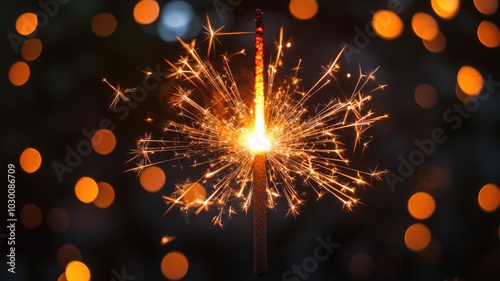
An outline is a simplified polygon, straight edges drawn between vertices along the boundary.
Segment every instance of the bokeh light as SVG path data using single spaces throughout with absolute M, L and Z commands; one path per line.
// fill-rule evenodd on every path
M 458 71 L 457 78 L 457 82 L 460 88 L 465 94 L 473 96 L 477 95 L 481 92 L 483 85 L 483 79 L 480 73 L 474 68 L 470 66 L 464 66 Z
M 495 13 L 497 11 L 498 5 L 498 0 L 474 0 L 474 4 L 477 10 L 483 14 L 487 15 L 491 15 Z
M 485 20 L 483 20 L 480 24 L 477 29 L 477 34 L 478 38 L 483 45 L 490 48 L 495 48 L 499 46 L 500 44 L 500 31 L 498 27 L 493 23 L 489 21 Z
M 95 16 L 94 16 L 91 22 L 91 28 L 93 33 L 97 35 L 97 36 L 104 37 L 111 35 L 116 29 L 117 25 L 117 21 L 114 15 L 113 15 L 109 13 L 101 13 Z
M 311 19 L 312 18 L 317 14 L 318 10 L 318 4 L 316 0 L 291 0 L 289 5 L 289 9 L 291 14 L 298 19 L 305 20 Z
M 22 223 L 25 227 L 29 229 L 34 229 L 41 225 L 42 219 L 42 213 L 41 211 L 36 205 L 32 204 L 27 204 L 22 207 L 22 208 L 20 212 L 20 218 Z
M 116 138 L 113 132 L 107 129 L 100 129 L 95 132 L 91 139 L 91 143 L 93 148 L 97 153 L 102 155 L 106 155 L 112 152 L 114 149 L 116 145 Z
M 33 173 L 37 171 L 40 167 L 42 162 L 42 158 L 41 155 L 37 149 L 30 147 L 28 148 L 27 148 L 21 153 L 19 161 L 21 168 L 27 173 Z
M 488 183 L 481 188 L 478 195 L 478 201 L 479 205 L 483 211 L 488 212 L 492 212 L 496 210 L 500 205 L 500 190 L 498 186 L 492 183 Z
M 68 263 L 65 270 L 66 279 L 69 281 L 89 281 L 91 278 L 91 276 L 89 268 L 83 262 L 74 260 Z
M 358 253 L 352 257 L 349 263 L 349 268 L 352 276 L 358 279 L 363 279 L 367 278 L 371 275 L 373 274 L 375 267 L 375 263 L 372 257 L 369 255 L 365 253 Z
M 204 187 L 199 183 L 188 183 L 181 186 L 183 195 L 182 199 L 188 203 L 186 204 L 194 207 L 202 205 L 206 199 L 206 191 Z
M 42 43 L 40 39 L 36 38 L 32 38 L 27 40 L 21 45 L 21 50 L 20 50 L 22 58 L 27 61 L 33 61 L 37 59 L 40 55 L 42 51 Z
M 28 12 L 20 15 L 17 19 L 15 24 L 16 30 L 20 35 L 24 35 L 25 36 L 29 35 L 34 32 L 38 24 L 38 19 L 36 14 L 34 13 Z
M 398 37 L 402 33 L 403 29 L 403 22 L 399 16 L 395 13 L 391 11 L 387 10 L 379 10 L 373 14 L 372 25 L 375 32 L 381 38 L 390 40 Z
M 66 266 L 70 261 L 77 260 L 81 260 L 81 253 L 79 249 L 75 246 L 71 244 L 65 244 L 61 246 L 60 246 L 57 252 L 56 257 L 58 265 L 63 269 L 67 267 Z
M 21 86 L 25 84 L 29 78 L 30 76 L 30 69 L 27 63 L 23 61 L 17 61 L 10 67 L 9 72 L 9 80 L 13 85 L 17 86 Z
M 438 34 L 431 40 L 422 40 L 423 43 L 426 49 L 431 52 L 435 53 L 439 53 L 443 51 L 446 48 L 447 44 L 447 40 L 444 34 L 440 31 L 438 31 Z
M 429 218 L 433 214 L 435 210 L 435 201 L 431 195 L 425 192 L 418 192 L 411 196 L 409 200 L 407 205 L 408 211 L 412 217 L 422 220 Z
M 186 274 L 188 270 L 189 264 L 188 266 L 188 261 L 184 254 L 174 251 L 169 253 L 164 256 L 161 262 L 161 271 L 164 277 L 170 280 L 179 280 L 183 278 Z
M 439 16 L 444 19 L 452 19 L 458 13 L 460 6 L 460 1 L 458 0 L 431 0 L 431 5 L 435 13 Z
M 430 15 L 426 13 L 422 12 L 417 12 L 412 18 L 411 24 L 413 30 L 417 36 L 424 40 L 428 41 L 432 40 L 437 36 L 439 32 L 439 28 L 437 23 L 435 19 Z
M 191 5 L 186 2 L 182 1 L 173 1 L 168 3 L 162 8 L 161 15 L 161 22 L 158 27 L 158 33 L 162 39 L 168 42 L 172 42 L 177 40 L 177 37 L 184 38 L 190 32 L 191 24 L 194 18 L 194 13 Z
M 437 102 L 437 97 L 438 97 L 436 89 L 432 86 L 428 84 L 420 84 L 416 87 L 415 92 L 415 99 L 418 105 L 424 108 L 429 109 L 435 106 Z
M 136 22 L 143 25 L 151 24 L 152 23 L 158 18 L 160 10 L 159 4 L 154 0 L 140 0 L 135 6 L 133 10 L 133 16 Z
M 413 251 L 421 251 L 426 248 L 429 244 L 431 240 L 431 234 L 429 229 L 424 225 L 420 223 L 415 223 L 406 230 L 404 238 L 406 246 Z
M 68 214 L 64 209 L 60 208 L 55 208 L 51 210 L 47 216 L 47 224 L 48 226 L 51 230 L 52 231 L 56 233 L 61 233 L 67 230 L 69 227 L 70 222 L 70 218 Z
M 99 182 L 97 183 L 98 187 L 98 194 L 94 201 L 93 202 L 97 207 L 102 208 L 106 208 L 110 206 L 113 202 L 115 197 L 115 193 L 113 188 L 109 183 L 105 182 Z
M 143 188 L 148 191 L 151 192 L 156 192 L 160 190 L 163 186 L 165 182 L 166 178 L 165 174 L 162 169 L 156 166 L 152 166 L 145 168 L 141 173 L 139 177 L 140 182 Z
M 74 190 L 77 197 L 81 202 L 86 203 L 90 203 L 94 201 L 98 194 L 98 186 L 97 184 L 92 178 L 84 176 L 79 179 L 76 184 Z

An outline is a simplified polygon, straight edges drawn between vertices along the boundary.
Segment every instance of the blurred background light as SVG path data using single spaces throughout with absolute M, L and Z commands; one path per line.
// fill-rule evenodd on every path
M 289 9 L 291 14 L 298 19 L 303 20 L 307 20 L 312 18 L 317 14 L 318 10 L 318 4 L 316 0 L 291 0 L 289 4 Z
M 86 264 L 80 261 L 72 261 L 67 264 L 65 272 L 66 279 L 69 281 L 89 281 L 91 280 L 91 276 L 90 271 Z
M 199 183 L 187 183 L 180 186 L 183 191 L 184 195 L 182 199 L 190 206 L 194 207 L 198 207 L 203 204 L 206 199 L 206 191 L 204 187 L 204 186 Z
M 447 42 L 445 35 L 440 31 L 438 31 L 438 33 L 433 39 L 429 40 L 422 39 L 422 41 L 426 49 L 431 52 L 435 53 L 439 53 L 443 51 L 446 48 Z
M 431 0 L 431 5 L 435 13 L 439 16 L 444 19 L 452 19 L 458 13 L 460 6 L 460 1 L 458 0 Z
M 154 0 L 140 0 L 134 7 L 133 12 L 133 16 L 136 22 L 140 24 L 145 25 L 153 23 L 158 17 L 160 12 L 160 8 L 158 2 Z
M 391 40 L 399 37 L 403 30 L 403 22 L 399 16 L 395 13 L 389 10 L 379 10 L 373 14 L 372 23 L 373 28 L 376 34 L 380 37 L 384 39 Z
M 161 262 L 161 271 L 164 277 L 170 280 L 179 280 L 183 278 L 186 274 L 188 270 L 189 265 L 187 259 L 183 253 L 176 251 L 174 251 L 169 253 L 164 256 Z
M 483 79 L 479 71 L 473 67 L 469 66 L 462 66 L 458 72 L 457 77 L 457 82 L 461 90 L 466 94 L 472 96 L 478 95 L 481 91 L 483 86 Z
M 418 192 L 413 195 L 409 199 L 407 204 L 408 210 L 411 216 L 417 219 L 423 220 L 428 218 L 434 213 L 435 207 L 435 202 L 432 196 L 425 192 Z
M 21 86 L 25 84 L 28 80 L 30 76 L 30 69 L 27 63 L 23 61 L 17 61 L 10 67 L 8 77 L 9 75 L 9 80 L 13 85 L 17 86 Z
M 97 196 L 98 194 L 98 188 L 97 184 L 92 178 L 83 176 L 77 182 L 75 186 L 75 193 L 78 199 L 82 202 L 87 204 L 93 202 Z
M 117 26 L 117 21 L 114 15 L 113 15 L 109 13 L 101 13 L 95 16 L 94 16 L 91 22 L 91 26 L 92 32 L 98 36 L 103 37 L 109 36 L 110 35 L 116 30 Z
M 41 155 L 37 149 L 29 147 L 30 148 L 27 148 L 21 153 L 19 161 L 21 168 L 27 173 L 33 173 L 37 171 L 40 167 L 42 162 L 42 158 Z
M 114 149 L 116 145 L 116 138 L 113 132 L 107 129 L 98 129 L 94 134 L 91 139 L 91 143 L 93 148 L 97 153 L 102 155 L 106 155 L 112 152 Z
M 163 186 L 165 183 L 166 178 L 165 174 L 162 169 L 156 166 L 151 166 L 144 168 L 144 170 L 140 172 L 139 180 L 141 185 L 146 191 L 151 192 L 156 192 L 160 190 Z
M 40 55 L 42 51 L 42 43 L 40 39 L 36 38 L 30 38 L 23 43 L 21 47 L 21 55 L 24 60 L 29 61 L 33 61 L 37 59 Z
M 490 15 L 494 14 L 497 10 L 498 6 L 498 0 L 474 0 L 474 4 L 477 10 L 483 14 L 486 15 Z
M 500 31 L 498 27 L 494 23 L 487 20 L 483 20 L 480 24 L 477 29 L 477 34 L 478 38 L 483 45 L 490 48 L 495 48 L 499 46 L 500 44 Z
M 100 208 L 108 208 L 113 202 L 115 197 L 115 193 L 113 188 L 109 183 L 105 182 L 99 182 L 97 183 L 98 187 L 98 194 L 94 201 L 93 200 L 93 204 Z
M 25 36 L 29 35 L 34 32 L 38 24 L 38 19 L 36 14 L 29 12 L 20 15 L 17 19 L 15 24 L 16 30 L 20 35 L 25 35 Z
M 431 234 L 429 229 L 423 224 L 419 223 L 415 223 L 406 230 L 404 238 L 406 246 L 411 250 L 416 252 L 424 250 L 429 244 L 431 240 Z
M 424 108 L 429 109 L 435 106 L 437 102 L 438 95 L 436 89 L 432 86 L 428 84 L 420 84 L 416 87 L 414 97 L 415 95 L 415 100 L 419 106 L 423 107 Z
M 500 190 L 498 186 L 494 184 L 490 183 L 488 183 L 481 188 L 478 195 L 478 203 L 482 210 L 489 213 L 494 211 L 499 207 L 500 203 Z
M 424 40 L 430 41 L 434 39 L 438 35 L 439 31 L 438 25 L 435 19 L 430 15 L 426 13 L 422 12 L 418 12 L 413 15 L 411 23 L 413 30 L 417 36 Z
M 158 29 L 159 36 L 165 41 L 170 42 L 176 41 L 178 37 L 185 39 L 185 38 L 190 37 L 195 35 L 190 32 L 193 27 L 194 18 L 195 16 L 191 5 L 186 2 L 182 1 L 173 1 L 168 3 L 163 7 L 160 15 L 161 19 Z

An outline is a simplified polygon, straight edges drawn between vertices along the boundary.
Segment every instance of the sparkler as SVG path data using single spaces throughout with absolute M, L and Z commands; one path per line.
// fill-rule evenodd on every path
M 265 153 L 269 148 L 269 141 L 266 135 L 265 118 L 264 107 L 265 109 L 264 88 L 264 78 L 263 74 L 264 66 L 264 41 L 263 34 L 264 30 L 263 19 L 263 12 L 257 9 L 255 17 L 256 28 L 255 29 L 255 103 L 254 132 L 249 144 L 254 151 L 253 172 L 253 188 L 252 192 L 253 208 L 253 232 L 254 254 L 254 274 L 260 276 L 267 272 L 267 208 L 266 204 L 267 198 L 267 186 L 265 160 Z
M 277 83 L 276 79 L 283 54 L 283 29 L 281 29 L 275 59 L 267 67 L 267 91 L 264 90 L 263 30 L 262 13 L 258 10 L 256 14 L 255 96 L 253 108 L 244 101 L 242 91 L 237 84 L 230 66 L 230 55 L 222 55 L 222 70 L 218 70 L 208 59 L 201 57 L 195 47 L 195 41 L 189 44 L 180 39 L 179 41 L 187 53 L 176 62 L 167 61 L 171 68 L 169 76 L 188 83 L 189 87 L 177 86 L 173 98 L 172 105 L 178 108 L 184 122 L 170 121 L 164 128 L 164 133 L 176 135 L 167 139 L 155 139 L 149 134 L 138 140 L 132 159 L 137 161 L 137 167 L 131 169 L 139 172 L 149 166 L 168 162 L 172 163 L 185 159 L 193 159 L 192 167 L 203 166 L 208 169 L 201 178 L 177 185 L 172 195 L 163 197 L 170 205 L 166 212 L 179 205 L 185 211 L 195 207 L 197 214 L 213 205 L 219 209 L 212 222 L 221 226 L 224 215 L 229 217 L 236 212 L 231 203 L 235 199 L 246 212 L 253 203 L 254 219 L 254 274 L 261 275 L 267 271 L 267 208 L 275 208 L 277 197 L 284 195 L 289 209 L 288 214 L 297 215 L 303 202 L 297 187 L 301 185 L 313 191 L 320 199 L 326 192 L 339 199 L 348 210 L 360 201 L 355 196 L 356 187 L 367 185 L 366 177 L 379 179 L 384 170 L 361 171 L 349 166 L 349 154 L 342 140 L 351 137 L 348 130 L 352 130 L 353 153 L 360 145 L 364 151 L 368 143 L 363 141 L 363 134 L 375 122 L 388 116 L 376 114 L 364 108 L 372 93 L 384 87 L 379 85 L 367 90 L 368 86 L 375 78 L 375 71 L 365 74 L 359 69 L 359 78 L 350 95 L 345 93 L 334 76 L 340 69 L 338 61 L 343 49 L 325 69 L 318 80 L 307 90 L 303 90 L 299 72 L 301 68 L 301 59 L 282 83 Z M 339 97 L 318 105 L 311 110 L 307 105 L 310 98 L 330 85 L 334 81 L 340 88 Z M 133 89 L 122 90 L 118 87 L 112 87 L 115 91 L 114 105 L 123 100 Z M 218 41 L 215 37 L 221 29 L 213 30 L 208 20 L 209 50 Z M 151 161 L 151 154 L 169 151 L 173 156 L 159 161 Z M 200 96 L 211 95 L 211 102 L 206 104 L 198 101 Z M 211 192 L 207 195 L 202 185 L 209 186 Z M 245 54 L 244 50 L 236 54 Z

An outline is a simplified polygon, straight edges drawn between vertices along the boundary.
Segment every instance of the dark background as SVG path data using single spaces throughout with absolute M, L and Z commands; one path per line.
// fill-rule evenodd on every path
M 112 280 L 112 269 L 121 272 L 122 267 L 137 280 L 164 280 L 160 270 L 161 258 L 173 250 L 186 254 L 190 269 L 183 280 L 282 280 L 282 274 L 313 254 L 318 238 L 326 240 L 328 236 L 341 246 L 309 276 L 307 280 L 355 280 L 349 268 L 351 258 L 358 253 L 367 253 L 372 259 L 374 268 L 364 280 L 496 280 L 500 279 L 499 212 L 484 213 L 477 204 L 477 194 L 485 183 L 500 184 L 500 138 L 498 133 L 500 101 L 497 87 L 455 131 L 443 118 L 443 113 L 461 102 L 455 94 L 456 74 L 462 65 L 475 66 L 486 80 L 491 75 L 493 81 L 500 81 L 500 53 L 498 48 L 486 48 L 477 40 L 476 27 L 484 18 L 499 24 L 498 11 L 492 16 L 481 15 L 470 1 L 462 1 L 459 13 L 452 20 L 443 20 L 433 14 L 429 1 L 400 1 L 402 10 L 399 14 L 405 25 L 402 35 L 393 41 L 370 36 L 367 46 L 350 56 L 351 62 L 342 57 L 340 63 L 345 71 L 357 73 L 359 65 L 367 72 L 380 66 L 376 82 L 389 86 L 376 94 L 370 105 L 375 113 L 391 115 L 388 119 L 376 123 L 369 133 L 373 138 L 369 150 L 352 161 L 363 170 L 376 166 L 397 173 L 400 155 L 406 158 L 416 147 L 413 140 L 429 138 L 434 128 L 442 128 L 449 137 L 416 171 L 393 189 L 383 180 L 357 192 L 363 203 L 350 212 L 343 210 L 341 203 L 328 196 L 317 202 L 311 196 L 298 217 L 287 216 L 284 202 L 274 211 L 269 211 L 269 273 L 260 279 L 252 275 L 252 240 L 251 213 L 240 212 L 220 228 L 210 223 L 215 210 L 184 218 L 177 208 L 163 216 L 167 207 L 160 195 L 170 194 L 174 184 L 194 174 L 189 170 L 170 175 L 168 166 L 162 166 L 167 176 L 167 184 L 159 193 L 150 193 L 142 189 L 135 174 L 122 172 L 132 166 L 125 163 L 136 139 L 146 132 L 161 133 L 161 121 L 172 113 L 163 112 L 158 95 L 152 94 L 123 120 L 108 109 L 113 91 L 101 81 L 103 77 L 124 87 L 141 86 L 144 67 L 159 64 L 163 70 L 169 68 L 163 59 L 176 60 L 183 51 L 177 42 L 164 42 L 155 33 L 155 24 L 144 27 L 134 21 L 132 11 L 136 1 L 73 1 L 60 7 L 60 11 L 35 35 L 43 41 L 43 51 L 38 59 L 29 63 L 32 75 L 25 85 L 17 87 L 9 83 L 7 73 L 10 65 L 21 58 L 12 48 L 5 34 L 15 31 L 14 22 L 21 13 L 40 10 L 35 1 L 11 1 L 0 8 L 1 28 L 1 91 L 0 112 L 2 128 L 0 163 L 3 168 L 9 163 L 18 164 L 19 155 L 27 147 L 36 147 L 42 155 L 42 167 L 32 175 L 17 169 L 17 209 L 28 203 L 37 205 L 44 215 L 43 224 L 32 231 L 17 223 L 17 272 L 14 277 L 6 271 L 6 241 L 0 243 L 2 280 L 56 280 L 64 270 L 57 265 L 56 253 L 61 244 L 70 243 L 80 248 L 83 262 L 90 268 L 93 280 Z M 280 26 L 285 27 L 285 38 L 292 38 L 293 46 L 286 58 L 293 64 L 301 57 L 305 69 L 301 76 L 306 86 L 319 77 L 321 67 L 332 61 L 344 43 L 355 45 L 355 27 L 364 28 L 371 19 L 371 12 L 388 7 L 386 1 L 318 1 L 320 10 L 312 20 L 296 20 L 288 11 L 288 1 L 243 1 L 223 15 L 227 31 L 252 31 L 255 7 L 265 10 L 266 51 L 269 55 Z M 66 156 L 65 146 L 75 147 L 85 137 L 81 130 L 98 128 L 100 119 L 112 119 L 118 147 L 108 156 L 92 153 L 59 183 L 51 166 L 54 161 L 63 162 Z M 432 217 L 422 222 L 432 231 L 434 247 L 419 253 L 409 250 L 403 241 L 406 228 L 419 221 L 408 215 L 407 201 L 417 191 L 428 191 L 436 200 L 436 210 Z M 447 48 L 439 54 L 428 52 L 411 29 L 411 16 L 419 10 L 434 15 L 448 41 Z M 73 190 L 76 182 L 82 175 L 108 182 L 114 187 L 116 195 L 113 205 L 105 210 L 77 201 Z M 99 37 L 91 32 L 90 20 L 100 12 L 111 12 L 118 20 L 117 30 L 109 37 Z M 45 216 L 54 207 L 64 208 L 70 216 L 70 229 L 60 234 L 52 233 L 45 223 Z M 415 87 L 422 83 L 433 85 L 439 94 L 436 106 L 430 109 L 421 108 L 414 99 Z M 238 50 L 244 47 L 252 54 L 252 34 L 221 38 L 225 50 Z M 220 26 L 211 1 L 188 1 L 203 25 L 206 13 L 214 17 L 213 25 Z M 437 179 L 438 183 L 426 181 L 426 169 L 447 171 Z M 164 234 L 175 235 L 174 241 L 161 246 L 160 239 Z M 143 120 L 152 114 L 159 122 L 148 123 Z M 199 47 L 204 50 L 203 35 L 198 34 Z M 252 69 L 251 61 L 243 70 Z

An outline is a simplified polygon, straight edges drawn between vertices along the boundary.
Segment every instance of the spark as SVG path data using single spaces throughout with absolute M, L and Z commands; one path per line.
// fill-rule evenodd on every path
M 146 78 L 151 76 L 153 73 L 152 71 L 146 70 L 144 70 L 140 71 L 146 75 Z
M 220 27 L 216 29 L 213 28 L 210 20 L 207 14 L 206 19 L 207 23 L 206 26 L 202 26 L 205 30 L 206 39 L 204 39 L 208 41 L 207 54 L 207 56 L 209 56 L 212 49 L 215 54 L 216 44 L 217 43 L 221 44 L 220 40 L 217 38 L 218 36 L 239 35 L 248 34 L 252 32 L 222 32 L 222 30 L 225 26 L 223 25 Z
M 104 82 L 110 87 L 114 90 L 114 97 L 108 109 L 113 108 L 117 107 L 116 106 L 120 101 L 127 102 L 130 100 L 126 95 L 127 93 L 131 93 L 136 91 L 135 88 L 130 88 L 122 90 L 119 84 L 116 86 L 114 86 L 109 83 L 105 77 L 101 80 Z
M 160 241 L 162 245 L 166 245 L 166 244 L 171 242 L 172 241 L 177 237 L 174 236 L 164 235 L 161 239 Z
M 376 122 L 388 116 L 378 115 L 366 108 L 374 92 L 383 89 L 385 84 L 370 88 L 375 78 L 375 70 L 364 74 L 360 67 L 358 79 L 353 89 L 346 94 L 337 80 L 337 74 L 340 69 L 339 59 L 344 49 L 324 68 L 319 78 L 308 88 L 304 87 L 300 74 L 301 60 L 287 73 L 281 75 L 283 51 L 283 29 L 281 29 L 274 57 L 269 64 L 264 88 L 255 90 L 265 94 L 265 100 L 257 97 L 255 107 L 244 99 L 251 91 L 239 87 L 227 55 L 222 56 L 221 67 L 215 67 L 208 58 L 202 57 L 196 49 L 196 42 L 187 43 L 179 39 L 186 53 L 176 62 L 167 61 L 171 71 L 168 77 L 178 79 L 179 83 L 174 92 L 171 106 L 177 108 L 182 121 L 169 121 L 164 128 L 165 138 L 155 139 L 149 133 L 139 140 L 136 148 L 132 152 L 132 160 L 137 161 L 137 167 L 130 169 L 139 172 L 148 166 L 166 163 L 190 162 L 192 168 L 205 167 L 205 173 L 195 181 L 188 180 L 177 186 L 175 192 L 163 198 L 170 204 L 167 212 L 177 205 L 184 210 L 195 208 L 197 213 L 215 206 L 219 210 L 213 219 L 214 224 L 222 225 L 223 217 L 230 217 L 236 212 L 232 202 L 239 202 L 242 210 L 247 211 L 252 204 L 254 157 L 260 153 L 264 154 L 267 180 L 267 208 L 275 208 L 282 196 L 288 206 L 288 214 L 297 215 L 305 201 L 302 188 L 312 191 L 319 199 L 328 194 L 340 200 L 346 209 L 352 209 L 359 201 L 355 194 L 356 188 L 369 185 L 369 179 L 379 179 L 384 172 L 377 169 L 366 171 L 358 170 L 350 166 L 350 159 L 359 146 L 365 151 L 370 140 L 364 142 L 364 134 Z M 214 29 L 207 17 L 208 55 L 218 42 L 216 35 L 225 35 L 220 28 Z M 335 90 L 334 84 L 340 87 L 330 95 L 337 97 L 319 104 L 309 104 L 311 98 L 321 92 Z M 265 136 L 266 142 L 264 149 L 255 149 L 249 140 L 256 132 Z M 206 194 L 195 197 L 195 201 L 188 199 L 190 190 L 196 184 L 202 185 L 210 191 Z M 114 104 L 126 98 L 118 87 L 112 87 L 116 93 Z M 150 158 L 158 153 L 169 153 L 168 157 L 155 161 Z M 347 149 L 346 143 L 352 144 L 353 150 Z

